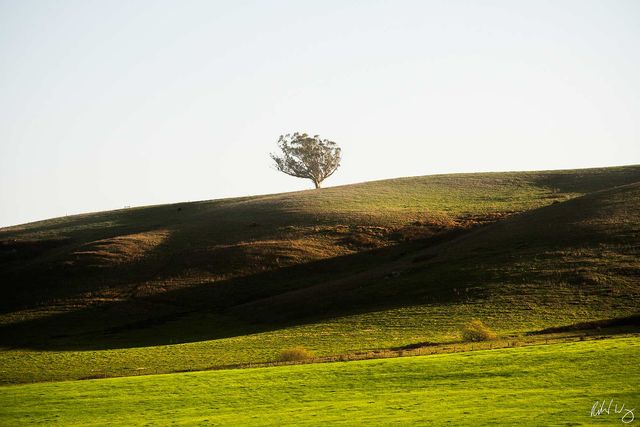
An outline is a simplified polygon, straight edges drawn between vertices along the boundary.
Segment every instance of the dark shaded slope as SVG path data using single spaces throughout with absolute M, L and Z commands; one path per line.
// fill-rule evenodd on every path
M 367 271 L 368 277 L 320 284 L 252 303 L 234 310 L 238 313 L 250 313 L 254 317 L 273 318 L 275 313 L 284 317 L 303 317 L 323 312 L 342 313 L 362 308 L 380 309 L 409 304 L 491 303 L 506 307 L 510 305 L 529 306 L 534 316 L 537 307 L 573 307 L 579 311 L 582 304 L 602 307 L 603 312 L 616 307 L 633 312 L 640 309 L 640 183 L 603 191 L 525 213 L 482 228 L 452 241 L 406 254 L 399 261 L 374 267 Z
M 54 307 L 58 310 L 75 309 L 108 301 L 119 301 L 222 282 L 288 267 L 395 245 L 410 240 L 448 236 L 521 212 L 598 190 L 640 181 L 640 166 L 560 171 L 441 175 L 380 181 L 313 191 L 138 208 L 53 219 L 0 230 L 0 311 L 8 315 L 19 310 Z

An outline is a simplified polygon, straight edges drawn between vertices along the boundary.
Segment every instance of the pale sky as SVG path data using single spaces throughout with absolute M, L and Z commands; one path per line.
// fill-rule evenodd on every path
M 553 169 L 640 164 L 640 0 L 432 1 L 140 1 L 64 1 L 0 0 L 0 227 L 70 214 L 135 206 L 310 189 L 311 181 L 290 177 L 273 170 L 269 156 L 279 135 L 300 130 L 336 141 L 343 149 L 342 168 L 324 184 L 329 186 L 386 178 L 456 172 Z

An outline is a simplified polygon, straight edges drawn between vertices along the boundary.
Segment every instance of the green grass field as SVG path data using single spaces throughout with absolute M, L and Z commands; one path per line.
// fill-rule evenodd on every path
M 219 339 L 155 346 L 130 347 L 96 350 L 60 350 L 4 349 L 0 354 L 0 384 L 13 384 L 26 382 L 55 381 L 213 369 L 221 367 L 277 362 L 281 350 L 301 345 L 311 350 L 319 357 L 343 356 L 350 357 L 354 354 L 383 351 L 422 342 L 438 343 L 460 347 L 459 327 L 473 318 L 481 318 L 503 337 L 518 341 L 525 339 L 522 333 L 559 325 L 568 325 L 587 318 L 599 319 L 602 312 L 579 310 L 574 312 L 549 310 L 545 313 L 539 311 L 533 319 L 528 308 L 506 312 L 494 311 L 495 307 L 458 304 L 443 312 L 442 307 L 425 306 L 405 307 L 397 309 L 336 318 L 329 321 Z M 179 323 L 173 327 L 177 336 L 181 328 Z M 203 318 L 201 327 L 205 327 L 211 322 Z M 188 327 L 194 327 L 195 321 L 189 320 Z M 127 333 L 127 343 L 134 338 Z
M 638 408 L 640 404 L 640 372 L 636 363 L 640 353 L 640 340 L 636 337 L 587 341 L 519 348 L 405 358 L 177 374 L 11 386 L 0 387 L 0 423 L 4 425 L 41 424 L 88 425 L 120 424 L 137 425 L 197 424 L 202 425 L 230 424 L 237 425 L 323 425 L 339 423 L 350 425 L 374 424 L 501 425 L 621 425 L 621 418 L 628 413 L 589 416 L 595 401 L 610 400 L 629 409 Z

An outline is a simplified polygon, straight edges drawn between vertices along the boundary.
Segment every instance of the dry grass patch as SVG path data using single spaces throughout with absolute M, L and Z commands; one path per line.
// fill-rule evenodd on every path
M 73 263 L 96 266 L 105 266 L 130 263 L 140 260 L 152 250 L 167 240 L 170 234 L 168 230 L 157 230 L 146 232 L 126 235 L 94 241 L 84 245 L 77 251 L 73 253 L 75 259 Z
M 281 352 L 278 360 L 282 362 L 287 362 L 302 361 L 312 359 L 315 357 L 315 354 L 311 351 L 301 346 L 298 346 L 286 349 Z
M 461 336 L 463 341 L 470 342 L 475 342 L 492 340 L 497 337 L 496 333 L 488 327 L 481 321 L 476 319 L 469 322 L 461 328 Z

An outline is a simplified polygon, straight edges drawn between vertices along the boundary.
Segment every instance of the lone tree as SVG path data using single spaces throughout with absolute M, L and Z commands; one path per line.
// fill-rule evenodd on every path
M 341 150 L 335 142 L 321 138 L 317 135 L 311 136 L 305 133 L 296 133 L 279 136 L 277 144 L 282 153 L 281 155 L 271 154 L 271 158 L 275 161 L 276 170 L 295 177 L 310 179 L 314 184 L 316 188 L 320 188 L 323 181 L 334 173 L 340 165 L 341 157 Z

